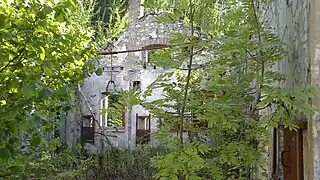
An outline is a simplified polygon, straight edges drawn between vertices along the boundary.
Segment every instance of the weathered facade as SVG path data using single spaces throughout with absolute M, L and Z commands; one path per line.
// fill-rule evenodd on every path
M 272 0 L 266 7 L 260 6 L 263 19 L 263 23 L 265 27 L 275 32 L 286 46 L 287 56 L 273 68 L 283 72 L 286 76 L 286 82 L 280 85 L 289 88 L 294 88 L 306 84 L 312 84 L 318 86 L 320 80 L 319 71 L 320 55 L 319 51 L 320 37 L 320 30 L 319 26 L 320 20 L 320 2 L 316 0 L 288 0 L 284 1 L 278 0 Z M 320 132 L 319 114 L 314 116 L 296 120 L 300 124 L 300 129 L 296 132 L 291 132 L 287 129 L 282 128 L 278 128 L 273 135 L 274 140 L 272 146 L 269 167 L 270 172 L 269 177 L 273 179 L 298 180 L 304 179 L 309 180 L 316 180 L 320 179 L 320 161 L 319 150 L 320 142 L 319 138 Z M 318 99 L 313 99 L 312 102 L 315 107 L 319 108 L 320 104 Z
M 71 121 L 65 122 L 61 132 L 66 141 L 75 144 L 80 139 L 83 120 L 93 119 L 103 126 L 103 130 L 96 127 L 95 131 L 101 134 L 94 133 L 93 142 L 85 143 L 86 148 L 92 153 L 99 152 L 105 142 L 101 133 L 107 135 L 112 145 L 121 148 L 134 148 L 136 144 L 139 124 L 139 118 L 143 122 L 145 130 L 151 134 L 150 142 L 151 146 L 157 144 L 152 135 L 157 129 L 157 121 L 141 105 L 134 106 L 132 110 L 124 109 L 122 125 L 117 127 L 109 127 L 102 123 L 101 110 L 105 97 L 104 92 L 110 79 L 114 81 L 117 87 L 126 90 L 134 87 L 144 91 L 164 70 L 149 63 L 147 53 L 143 51 L 135 51 L 133 52 L 123 52 L 105 56 L 100 65 L 104 70 L 101 76 L 93 75 L 85 80 L 76 96 L 81 108 L 80 113 L 76 112 L 68 114 Z M 277 34 L 287 47 L 288 53 L 284 60 L 275 65 L 274 69 L 281 71 L 286 75 L 287 79 L 285 83 L 280 85 L 289 88 L 293 88 L 297 86 L 310 83 L 318 86 L 320 80 L 320 0 L 271 0 L 267 7 L 260 4 L 259 8 L 263 19 L 263 25 Z M 298 119 L 300 126 L 300 130 L 294 133 L 282 128 L 278 128 L 273 135 L 274 140 L 270 152 L 271 156 L 268 165 L 270 179 L 301 180 L 320 180 L 320 115 L 303 119 Z M 130 0 L 129 11 L 129 27 L 107 51 L 115 52 L 167 45 L 170 32 L 184 31 L 181 24 L 158 24 L 154 22 L 152 16 L 143 15 L 143 10 L 140 6 L 140 0 Z M 161 91 L 154 91 L 149 100 L 153 100 L 161 97 Z M 320 99 L 312 99 L 313 106 L 320 108 Z
M 160 74 L 167 70 L 154 66 L 149 62 L 148 51 L 141 50 L 147 48 L 160 48 L 165 46 L 168 42 L 170 33 L 175 32 L 182 32 L 184 28 L 181 23 L 171 24 L 159 24 L 155 22 L 153 17 L 143 13 L 144 9 L 140 5 L 140 0 L 129 0 L 129 24 L 127 29 L 119 38 L 115 43 L 103 51 L 108 52 L 113 52 L 112 55 L 104 55 L 99 65 L 103 70 L 102 76 L 94 75 L 87 78 L 79 88 L 75 97 L 80 106 L 80 112 L 74 112 L 69 114 L 70 122 L 66 122 L 62 129 L 62 136 L 66 137 L 66 142 L 72 142 L 74 146 L 84 134 L 87 136 L 84 144 L 89 153 L 97 153 L 107 146 L 108 141 L 112 146 L 120 148 L 127 148 L 131 149 L 136 147 L 137 137 L 142 136 L 149 136 L 148 145 L 155 145 L 157 143 L 153 137 L 153 133 L 157 130 L 157 120 L 149 112 L 139 105 L 135 106 L 130 110 L 123 106 L 122 119 L 122 123 L 114 126 L 107 125 L 106 119 L 109 119 L 101 111 L 108 102 L 105 93 L 108 83 L 113 86 L 112 80 L 119 91 L 123 90 L 135 89 L 144 92 L 150 84 L 155 81 Z M 146 101 L 151 101 L 157 99 L 161 96 L 161 90 L 154 90 L 151 96 L 147 97 Z M 93 126 L 93 121 L 95 121 L 96 126 Z M 105 137 L 109 140 L 106 141 Z

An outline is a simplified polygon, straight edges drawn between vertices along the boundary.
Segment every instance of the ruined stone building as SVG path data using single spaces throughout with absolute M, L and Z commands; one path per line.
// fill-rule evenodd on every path
M 82 134 L 89 134 L 86 140 L 85 147 L 91 152 L 98 152 L 103 145 L 101 139 L 103 135 L 92 133 L 97 130 L 92 125 L 92 121 L 96 120 L 103 127 L 112 145 L 121 148 L 135 148 L 139 136 L 151 135 L 147 140 L 149 144 L 157 144 L 151 134 L 157 130 L 157 120 L 141 106 L 137 105 L 131 110 L 124 107 L 121 116 L 121 122 L 111 123 L 106 121 L 107 117 L 104 113 L 101 113 L 101 109 L 107 106 L 109 100 L 104 93 L 108 84 L 123 90 L 133 89 L 144 91 L 164 70 L 153 65 L 148 58 L 148 50 L 126 52 L 130 50 L 163 47 L 168 43 L 170 32 L 184 31 L 181 23 L 167 25 L 154 22 L 152 16 L 145 16 L 143 7 L 140 7 L 140 0 L 129 0 L 129 27 L 107 51 L 114 52 L 123 52 L 105 56 L 100 66 L 104 69 L 101 76 L 94 75 L 86 79 L 80 88 L 81 93 L 77 93 L 81 113 L 72 113 L 69 118 L 74 120 L 65 122 L 61 132 L 66 141 L 76 143 Z M 287 45 L 288 55 L 273 68 L 283 72 L 288 78 L 283 86 L 294 89 L 297 85 L 310 84 L 318 85 L 320 81 L 320 0 L 271 0 L 267 6 L 258 6 L 263 19 L 263 25 L 277 34 L 282 41 Z M 320 115 L 304 119 L 297 119 L 300 128 L 296 133 L 281 127 L 273 131 L 273 143 L 270 150 L 270 160 L 268 161 L 269 179 L 302 180 L 320 180 Z M 154 100 L 161 96 L 161 92 L 154 91 L 150 100 Z M 320 108 L 320 99 L 313 99 L 312 102 L 315 107 Z
M 123 91 L 133 89 L 140 91 L 145 91 L 150 84 L 155 81 L 158 76 L 166 70 L 152 64 L 150 60 L 150 55 L 151 51 L 146 49 L 154 49 L 166 47 L 168 43 L 170 33 L 184 30 L 182 24 L 178 22 L 175 24 L 159 24 L 155 22 L 153 17 L 145 14 L 144 9 L 140 4 L 140 0 L 130 0 L 128 9 L 129 17 L 129 24 L 127 29 L 118 39 L 114 44 L 103 50 L 110 53 L 102 58 L 99 65 L 103 70 L 102 76 L 93 75 L 85 80 L 83 84 L 79 86 L 79 90 L 76 94 L 76 102 L 80 104 L 80 112 L 71 113 L 68 118 L 73 120 L 65 123 L 62 128 L 62 135 L 67 142 L 72 142 L 74 146 L 79 139 L 84 138 L 84 147 L 91 153 L 96 153 L 109 143 L 114 147 L 131 149 L 140 143 L 152 145 L 156 144 L 153 134 L 157 129 L 156 119 L 140 105 L 134 106 L 131 110 L 123 106 L 123 112 L 111 113 L 119 115 L 116 117 L 111 117 L 101 110 L 107 107 L 113 101 L 118 101 L 116 94 L 111 95 L 106 92 L 107 88 L 117 91 Z M 155 100 L 161 96 L 161 91 L 153 91 L 152 96 L 148 97 L 147 100 Z M 112 118 L 118 118 L 116 122 L 111 121 Z M 93 126 L 94 122 L 98 122 L 99 126 Z M 109 142 L 105 142 L 106 135 Z

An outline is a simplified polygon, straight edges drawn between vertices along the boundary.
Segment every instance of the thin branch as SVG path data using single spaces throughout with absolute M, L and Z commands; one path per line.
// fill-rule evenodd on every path
M 190 47 L 189 66 L 188 73 L 186 78 L 186 82 L 184 90 L 184 95 L 182 107 L 180 115 L 181 120 L 180 121 L 180 141 L 182 145 L 183 143 L 183 133 L 184 125 L 183 127 L 184 121 L 184 112 L 185 110 L 188 93 L 188 89 L 189 89 L 191 73 L 192 69 L 193 55 L 194 47 L 192 43 L 191 43 Z M 193 20 L 194 22 L 193 13 L 194 13 L 192 0 L 190 0 L 190 11 L 191 35 L 193 38 L 194 34 L 194 25 Z
M 257 57 L 254 57 L 247 49 L 246 51 L 254 61 L 258 62 L 256 58 Z
M 260 43 L 262 42 L 261 33 L 260 29 L 259 22 L 256 11 L 256 9 L 255 5 L 254 0 L 251 0 L 252 9 L 254 14 L 254 18 L 256 26 L 257 31 L 258 39 Z
M 153 50 L 164 49 L 176 47 L 186 46 L 199 43 L 204 41 L 198 41 L 196 42 L 192 42 L 177 44 L 169 45 L 161 44 L 157 44 L 160 46 L 152 46 L 148 47 L 148 46 L 143 48 L 137 49 L 133 49 L 121 51 L 102 52 L 99 52 L 98 55 L 109 55 L 125 53 L 136 52 L 149 50 Z
M 261 97 L 261 93 L 260 91 L 262 87 L 263 82 L 263 78 L 265 71 L 265 61 L 261 61 L 261 76 L 260 78 L 258 74 L 257 83 L 259 83 L 256 88 L 258 88 L 256 96 L 251 109 L 254 110 L 256 105 L 257 105 Z M 256 9 L 255 5 L 254 0 L 251 0 L 251 4 L 253 12 L 255 24 L 256 25 L 258 40 L 261 47 L 262 41 L 261 32 L 260 30 L 259 21 L 257 16 Z M 261 49 L 259 50 L 260 56 L 262 56 L 262 52 Z M 252 115 L 253 115 L 255 111 L 252 111 Z M 258 81 L 262 80 L 261 81 L 261 82 Z
M 196 55 L 204 50 L 206 48 L 202 48 L 199 50 L 194 52 L 193 55 Z
M 267 108 L 268 107 L 269 107 L 273 104 L 269 103 L 264 106 L 259 108 L 255 108 L 254 111 L 258 111 L 256 110 L 260 111 L 258 110 L 263 110 Z
M 273 119 L 278 110 L 278 109 L 277 107 L 273 114 L 271 118 L 270 117 L 269 121 L 270 123 Z
M 102 130 L 104 129 L 101 127 L 99 122 L 97 122 L 99 121 L 95 119 L 95 116 L 91 107 L 88 100 L 87 99 L 83 93 L 79 84 L 78 85 L 78 89 L 84 100 L 85 101 L 88 108 L 90 112 L 90 114 L 91 114 L 94 121 L 95 122 L 94 125 L 95 127 L 95 123 L 97 124 L 101 131 Z M 112 145 L 108 138 L 106 134 L 102 133 L 100 134 L 103 135 L 105 138 L 109 146 L 113 146 Z
M 25 47 L 23 47 L 13 59 L 9 60 L 9 61 L 5 66 L 0 69 L 0 73 L 6 69 L 11 63 L 17 59 L 22 55 L 24 50 L 25 50 Z
M 110 137 L 117 137 L 119 136 L 113 135 L 111 135 L 100 132 L 95 132 L 93 133 L 97 134 Z

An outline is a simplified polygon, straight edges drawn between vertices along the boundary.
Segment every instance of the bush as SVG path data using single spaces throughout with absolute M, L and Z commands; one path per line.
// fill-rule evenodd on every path
M 168 150 L 160 148 L 141 147 L 134 150 L 126 150 L 114 149 L 107 151 L 103 157 L 99 156 L 95 157 L 95 163 L 89 167 L 87 169 L 84 174 L 80 179 L 85 179 L 104 180 L 108 179 L 115 180 L 128 180 L 126 179 L 135 180 L 140 180 L 151 179 L 155 172 L 155 169 L 151 166 L 150 159 L 157 155 L 164 154 Z

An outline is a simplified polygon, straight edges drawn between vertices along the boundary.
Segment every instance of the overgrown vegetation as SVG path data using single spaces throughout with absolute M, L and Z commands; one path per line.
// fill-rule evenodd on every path
M 101 42 L 111 42 L 113 37 L 101 39 L 96 33 L 110 31 L 115 34 L 124 30 L 118 27 L 125 20 L 117 14 L 125 15 L 121 7 L 114 10 L 110 8 L 108 22 L 113 22 L 99 28 L 99 21 L 92 18 L 95 14 L 93 1 L 59 0 L 50 0 L 44 1 L 32 0 L 28 1 L 20 0 L 6 0 L 0 2 L 0 110 L 2 115 L 0 119 L 1 124 L 0 131 L 0 178 L 11 179 L 25 179 L 44 174 L 49 178 L 55 174 L 78 168 L 82 163 L 75 161 L 75 157 L 69 150 L 59 154 L 55 151 L 61 144 L 59 137 L 60 120 L 65 119 L 69 110 L 76 107 L 73 103 L 74 87 L 80 83 L 89 74 L 94 72 L 93 58 L 98 50 Z M 64 160 L 65 166 L 58 166 L 57 161 Z M 72 166 L 77 163 L 77 168 Z M 92 27 L 93 22 L 97 23 Z
M 108 179 L 127 179 L 136 180 L 147 179 L 151 179 L 155 173 L 155 168 L 150 165 L 150 159 L 155 156 L 160 154 L 164 154 L 168 150 L 161 148 L 156 148 L 142 147 L 134 150 L 121 150 L 115 149 L 108 151 L 104 159 L 100 159 L 99 163 L 94 164 L 91 166 L 89 166 L 85 174 L 85 179 L 95 179 L 99 180 Z
M 165 98 L 143 103 L 155 117 L 164 117 L 165 120 L 158 135 L 160 141 L 165 142 L 174 147 L 170 153 L 151 159 L 158 172 L 153 178 L 163 179 L 251 179 L 263 176 L 267 177 L 266 161 L 267 157 L 266 147 L 270 146 L 270 128 L 282 126 L 294 130 L 298 127 L 295 122 L 296 118 L 301 115 L 310 116 L 316 111 L 307 100 L 316 95 L 317 90 L 308 85 L 291 89 L 284 89 L 281 85 L 285 80 L 284 75 L 279 72 L 272 70 L 272 66 L 283 59 L 285 54 L 284 47 L 275 35 L 263 28 L 258 16 L 257 2 L 252 0 L 206 1 L 196 0 L 147 0 L 144 4 L 153 15 L 159 13 L 157 17 L 159 23 L 175 23 L 179 20 L 183 20 L 184 25 L 188 27 L 188 32 L 171 34 L 170 49 L 160 50 L 152 57 L 156 63 L 173 70 L 164 74 L 149 87 L 149 91 L 142 93 L 143 97 L 150 96 L 153 89 L 160 88 L 164 90 Z M 178 136 L 172 137 L 173 133 L 171 129 L 179 125 Z M 189 66 L 186 71 L 179 69 L 186 61 Z M 196 63 L 201 63 L 200 68 L 194 68 Z M 173 116 L 172 112 L 177 113 L 179 117 Z
M 169 48 L 158 51 L 152 55 L 152 63 L 170 70 L 163 74 L 144 93 L 130 91 L 125 97 L 128 108 L 135 104 L 140 103 L 154 115 L 165 119 L 157 135 L 159 141 L 169 147 L 169 151 L 148 149 L 132 151 L 110 150 L 101 157 L 86 157 L 80 154 L 75 155 L 69 148 L 62 150 L 56 147 L 63 147 L 56 132 L 60 121 L 66 118 L 66 112 L 75 107 L 72 98 L 75 87 L 86 77 L 95 71 L 98 75 L 102 73 L 101 69 L 95 70 L 92 59 L 101 46 L 112 42 L 126 28 L 127 22 L 126 8 L 127 1 L 90 1 L 56 0 L 40 1 L 6 0 L 0 2 L 0 110 L 2 115 L 0 119 L 0 178 L 11 179 L 25 179 L 34 177 L 42 179 L 149 179 L 235 179 L 251 179 L 266 173 L 266 149 L 270 144 L 270 135 L 268 129 L 282 125 L 296 130 L 295 118 L 302 115 L 311 116 L 316 110 L 308 103 L 308 99 L 315 95 L 317 90 L 310 86 L 297 87 L 293 89 L 286 89 L 280 86 L 286 79 L 281 73 L 272 70 L 272 66 L 281 60 L 285 54 L 284 47 L 274 34 L 264 29 L 258 18 L 256 0 L 226 0 L 222 1 L 202 0 L 146 0 L 144 4 L 150 14 L 156 16 L 159 23 L 175 23 L 180 19 L 187 28 L 187 32 L 172 34 Z M 162 99 L 146 103 L 143 98 L 150 96 L 153 90 L 161 87 L 165 95 Z M 187 66 L 188 70 L 181 70 L 180 66 Z M 194 66 L 199 62 L 203 66 Z
M 92 179 L 96 180 L 115 179 L 130 179 L 135 180 L 148 179 L 152 179 L 152 176 L 156 173 L 155 168 L 150 165 L 150 158 L 160 154 L 164 154 L 167 150 L 159 148 L 153 148 L 143 147 L 132 150 L 123 150 L 115 149 L 109 150 L 103 158 L 96 156 L 88 156 L 82 155 L 76 156 L 73 154 L 71 149 L 66 149 L 53 158 L 49 155 L 43 156 L 37 163 L 33 165 L 29 172 L 31 172 L 29 177 L 35 177 L 39 179 L 65 180 L 69 179 L 82 180 Z

